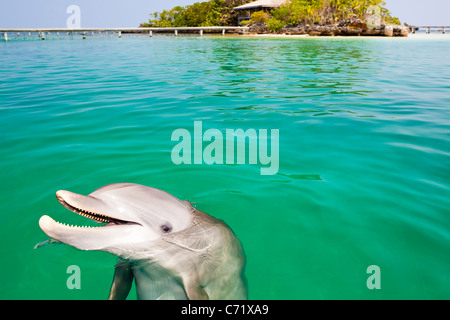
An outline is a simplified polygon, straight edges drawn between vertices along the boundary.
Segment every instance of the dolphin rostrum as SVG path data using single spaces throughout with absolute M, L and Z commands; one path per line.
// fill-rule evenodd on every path
M 247 299 L 247 294 L 243 272 L 245 259 L 241 244 L 229 227 L 224 223 L 195 208 L 187 201 L 182 201 L 163 191 L 142 185 L 127 183 L 118 183 L 105 186 L 86 196 L 66 191 L 58 191 L 56 195 L 59 202 L 69 210 L 99 223 L 107 223 L 99 227 L 87 227 L 69 226 L 55 221 L 47 215 L 42 216 L 39 221 L 40 227 L 49 237 L 82 250 L 102 250 L 118 256 L 121 260 L 116 266 L 109 299 L 125 299 L 128 295 L 134 278 L 138 299 Z

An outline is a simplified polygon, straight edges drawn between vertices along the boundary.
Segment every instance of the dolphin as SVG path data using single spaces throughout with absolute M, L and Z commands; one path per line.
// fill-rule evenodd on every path
M 57 222 L 47 215 L 42 216 L 39 221 L 40 228 L 51 238 L 82 250 L 98 250 L 107 252 L 119 257 L 120 261 L 116 266 L 108 300 L 127 299 L 134 278 L 138 299 L 152 300 L 183 299 L 242 300 L 247 299 L 246 281 L 244 276 L 245 256 L 240 242 L 227 224 L 193 207 L 189 201 L 182 201 L 162 190 L 132 183 L 117 183 L 104 186 L 86 196 L 68 191 L 61 190 L 56 193 L 58 201 L 69 210 L 103 225 L 99 227 L 88 227 L 70 226 Z

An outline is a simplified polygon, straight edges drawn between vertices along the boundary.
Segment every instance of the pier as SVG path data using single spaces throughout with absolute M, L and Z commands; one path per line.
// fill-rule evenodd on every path
M 426 30 L 426 34 L 430 34 L 432 29 L 442 30 L 442 34 L 446 34 L 446 29 L 449 29 L 450 31 L 450 26 L 409 26 L 409 27 L 411 30 L 412 34 L 414 34 L 420 29 L 424 29 Z
M 7 41 L 11 39 L 17 39 L 28 35 L 29 37 L 36 38 L 36 34 L 38 39 L 45 40 L 52 34 L 58 36 L 66 34 L 71 36 L 78 35 L 83 39 L 86 39 L 87 35 L 91 36 L 104 34 L 115 35 L 121 39 L 123 34 L 147 34 L 150 38 L 156 33 L 179 35 L 180 33 L 185 34 L 198 34 L 201 38 L 206 33 L 222 34 L 223 37 L 227 33 L 238 33 L 240 34 L 249 32 L 249 27 L 245 26 L 235 26 L 231 27 L 227 26 L 212 26 L 210 27 L 155 27 L 121 28 L 73 28 L 75 29 L 66 28 L 0 28 L 0 41 Z M 412 34 L 421 29 L 425 29 L 426 34 L 431 34 L 431 30 L 434 29 L 445 34 L 447 30 L 450 30 L 450 26 L 408 26 L 410 29 Z
M 227 32 L 232 33 L 243 33 L 248 32 L 248 27 L 243 26 L 229 27 L 214 26 L 210 27 L 169 27 L 165 28 L 161 27 L 124 28 L 78 28 L 74 29 L 64 28 L 16 28 L 0 29 L 1 40 L 8 41 L 8 34 L 16 34 L 19 38 L 21 33 L 31 35 L 31 33 L 37 33 L 39 38 L 45 40 L 47 35 L 54 33 L 59 35 L 59 33 L 76 34 L 81 34 L 84 40 L 89 32 L 93 35 L 96 33 L 100 34 L 103 33 L 116 33 L 119 38 L 121 38 L 123 34 L 148 34 L 150 38 L 156 33 L 171 33 L 178 37 L 178 33 L 194 34 L 198 34 L 202 37 L 204 33 L 220 33 L 224 36 Z

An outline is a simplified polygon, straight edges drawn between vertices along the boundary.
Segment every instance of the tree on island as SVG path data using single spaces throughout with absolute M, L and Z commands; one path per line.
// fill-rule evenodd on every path
M 164 10 L 161 12 L 156 12 L 150 15 L 151 17 L 147 23 L 142 23 L 139 27 L 190 27 L 213 26 L 236 26 L 238 19 L 238 13 L 233 10 L 233 8 L 253 1 L 254 0 L 211 0 L 209 1 L 199 2 L 183 7 L 177 6 L 169 10 Z
M 351 19 L 365 21 L 368 8 L 371 6 L 379 6 L 381 17 L 386 24 L 400 24 L 399 19 L 392 17 L 388 9 L 385 7 L 386 3 L 382 0 L 291 0 L 271 12 L 272 17 L 266 21 L 269 28 L 272 24 L 274 29 L 280 29 L 285 25 L 308 24 L 334 24 Z
M 251 21 L 245 23 L 265 23 L 269 31 L 278 31 L 287 25 L 330 24 L 334 25 L 366 20 L 367 9 L 371 6 L 378 6 L 383 23 L 388 24 L 400 24 L 398 18 L 392 17 L 383 0 L 291 0 L 270 12 L 270 15 L 262 11 L 254 13 Z M 234 7 L 247 3 L 252 2 L 252 0 L 209 0 L 211 1 L 199 2 L 184 7 L 178 6 L 172 9 L 153 13 L 148 23 L 142 23 L 140 27 L 185 27 L 208 26 L 236 26 L 238 19 L 238 13 L 233 10 Z

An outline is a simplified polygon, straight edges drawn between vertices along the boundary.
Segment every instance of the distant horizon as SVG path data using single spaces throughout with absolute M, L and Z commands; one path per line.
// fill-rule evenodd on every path
M 189 5 L 201 1 L 191 0 L 169 0 L 163 1 L 141 0 L 129 0 L 125 2 L 117 0 L 96 0 L 95 2 L 87 0 L 48 0 L 30 3 L 29 0 L 17 0 L 6 3 L 0 12 L 0 28 L 66 28 L 66 21 L 69 16 L 66 11 L 70 5 L 78 5 L 81 9 L 81 28 L 110 28 L 114 27 L 123 28 L 138 27 L 140 23 L 147 22 L 151 13 L 173 8 L 178 5 L 183 6 Z M 398 17 L 402 23 L 406 23 L 417 26 L 422 25 L 450 26 L 450 19 L 447 14 L 450 10 L 450 2 L 446 0 L 430 0 L 426 2 L 422 0 L 386 0 L 386 7 L 391 11 L 392 15 Z

